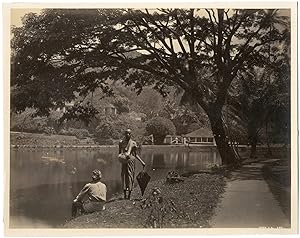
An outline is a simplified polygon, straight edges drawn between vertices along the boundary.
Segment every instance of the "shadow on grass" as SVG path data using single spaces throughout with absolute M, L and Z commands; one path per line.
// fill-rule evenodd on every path
M 291 187 L 290 182 L 291 176 L 291 171 L 290 166 L 284 165 L 286 166 L 284 166 L 277 162 L 273 163 L 272 163 L 264 165 L 262 171 L 263 169 L 263 176 L 266 181 L 268 184 L 271 191 L 274 195 L 274 196 L 279 203 L 284 213 L 289 220 L 290 223 L 291 221 Z
M 261 169 L 262 168 L 246 165 L 248 166 L 243 166 L 240 168 L 233 171 L 228 177 L 230 181 L 239 180 L 263 180 Z

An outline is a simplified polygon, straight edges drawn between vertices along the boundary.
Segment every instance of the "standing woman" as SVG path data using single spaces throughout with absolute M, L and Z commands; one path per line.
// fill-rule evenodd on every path
M 137 158 L 144 168 L 145 166 L 145 162 L 138 156 L 137 151 L 137 143 L 131 139 L 131 131 L 132 130 L 128 129 L 124 132 L 124 138 L 119 143 L 119 159 L 122 163 L 121 176 L 122 185 L 124 193 L 124 199 L 130 199 L 132 189 L 133 189 L 134 178 L 135 168 L 135 158 L 136 160 Z

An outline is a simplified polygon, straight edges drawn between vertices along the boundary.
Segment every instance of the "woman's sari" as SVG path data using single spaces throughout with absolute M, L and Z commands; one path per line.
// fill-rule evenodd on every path
M 119 145 L 120 147 L 120 152 L 123 153 L 124 153 L 130 150 L 130 155 L 128 156 L 127 163 L 122 163 L 121 176 L 121 178 L 123 189 L 124 190 L 132 191 L 134 182 L 135 168 L 135 160 L 136 146 L 137 148 L 136 142 L 130 139 L 129 140 L 127 144 L 126 141 L 122 140 Z

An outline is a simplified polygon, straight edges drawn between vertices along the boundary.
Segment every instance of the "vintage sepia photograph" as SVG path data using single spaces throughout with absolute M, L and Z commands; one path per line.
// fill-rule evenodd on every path
M 7 31 L 5 93 L 9 99 L 6 103 L 7 147 L 5 159 L 6 182 L 5 191 L 5 229 L 8 234 L 19 234 L 23 231 L 56 231 L 60 234 L 80 234 L 106 228 L 106 232 L 124 228 L 129 233 L 142 229 L 145 233 L 168 230 L 172 234 L 186 227 L 185 231 L 226 234 L 233 227 L 233 233 L 241 233 L 289 234 L 297 232 L 297 175 L 297 117 L 295 113 L 297 102 L 296 47 L 297 31 L 295 27 L 297 16 L 295 4 L 267 4 L 262 6 L 258 5 L 183 5 L 117 6 L 72 5 L 12 4 L 6 6 Z

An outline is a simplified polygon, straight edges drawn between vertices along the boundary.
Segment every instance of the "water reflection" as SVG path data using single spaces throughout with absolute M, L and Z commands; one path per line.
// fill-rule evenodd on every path
M 107 184 L 108 190 L 108 198 L 121 191 L 120 176 L 121 166 L 117 159 L 117 148 L 103 151 L 95 150 L 72 150 L 68 149 L 62 150 L 38 150 L 32 151 L 24 149 L 15 150 L 11 150 L 10 169 L 10 228 L 16 228 L 55 227 L 59 225 L 70 218 L 71 202 L 86 182 L 90 181 L 90 174 L 93 169 L 97 168 L 101 170 L 103 175 L 103 181 Z M 172 151 L 167 149 L 159 152 L 147 151 L 143 152 L 141 156 L 146 163 L 146 169 L 153 180 L 165 177 L 168 171 L 175 170 L 181 173 L 190 171 L 207 169 L 208 165 L 213 163 L 216 164 L 220 163 L 220 159 L 215 149 L 204 149 L 201 151 Z M 137 173 L 142 169 L 140 164 L 137 161 Z
M 148 163 L 153 166 L 151 167 L 154 169 L 158 169 L 162 168 L 161 169 L 166 167 L 164 154 L 152 154 L 151 156 L 151 160 L 150 164 L 148 161 Z

